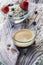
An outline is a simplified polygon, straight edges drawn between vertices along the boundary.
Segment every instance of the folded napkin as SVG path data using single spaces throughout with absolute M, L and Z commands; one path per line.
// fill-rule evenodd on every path
M 6 24 L 4 24 L 2 29 L 0 29 L 0 58 L 1 56 L 3 60 L 1 61 L 6 65 L 15 65 L 19 54 L 19 52 L 15 46 L 14 47 L 11 35 L 11 29 L 10 24 L 4 23 Z

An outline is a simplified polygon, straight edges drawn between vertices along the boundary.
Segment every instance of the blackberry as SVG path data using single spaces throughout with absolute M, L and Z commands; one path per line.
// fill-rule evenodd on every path
M 37 14 L 39 12 L 35 11 L 34 13 Z
M 14 8 L 12 8 L 11 11 L 14 11 Z
M 14 24 L 13 25 L 12 23 L 11 28 L 14 28 Z
M 8 4 L 8 6 L 13 6 L 13 4 Z
M 32 24 L 35 25 L 36 25 L 36 24 L 35 20 Z
M 9 17 L 12 17 L 12 15 L 9 15 Z

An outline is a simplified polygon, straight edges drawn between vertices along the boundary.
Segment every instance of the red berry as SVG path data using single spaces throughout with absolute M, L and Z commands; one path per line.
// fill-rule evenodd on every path
M 28 1 L 26 0 L 21 0 L 24 1 Z
M 2 12 L 6 13 L 4 14 L 8 13 L 9 9 L 9 7 L 7 6 L 3 6 L 1 10 L 2 10 Z
M 20 7 L 24 10 L 26 10 L 24 11 L 28 10 L 28 4 L 30 4 L 26 1 L 24 1 L 20 3 Z

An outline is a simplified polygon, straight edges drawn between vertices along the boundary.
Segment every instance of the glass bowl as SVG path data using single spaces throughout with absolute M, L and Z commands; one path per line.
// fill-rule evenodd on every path
M 35 40 L 35 34 L 30 30 L 26 29 L 23 29 L 19 30 L 14 33 L 13 33 L 12 37 L 13 41 L 13 44 L 17 46 L 18 47 L 25 47 L 29 46 L 33 44 Z M 21 33 L 22 30 L 22 35 Z M 32 38 L 31 36 L 32 33 Z M 28 34 L 29 32 L 29 36 Z M 26 32 L 27 32 L 27 33 L 26 34 Z

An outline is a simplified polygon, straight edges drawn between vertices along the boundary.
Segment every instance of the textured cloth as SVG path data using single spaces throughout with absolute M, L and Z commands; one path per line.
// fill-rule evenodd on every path
M 13 42 L 10 34 L 11 33 L 10 28 L 11 30 L 9 22 L 8 24 L 5 23 L 2 28 L 1 30 L 0 28 L 0 57 L 3 59 L 1 60 L 0 61 L 1 62 L 5 65 L 15 65 L 19 54 L 19 52 L 15 46 L 13 46 Z M 5 24 L 6 24 L 6 25 L 5 26 Z

